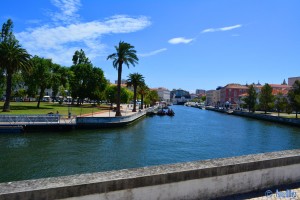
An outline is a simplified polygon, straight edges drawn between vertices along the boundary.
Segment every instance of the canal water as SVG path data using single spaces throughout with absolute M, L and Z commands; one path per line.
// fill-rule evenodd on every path
M 46 132 L 18 134 L 0 134 L 0 182 L 12 181 L 57 176 L 131 168 L 156 165 L 182 162 L 234 156 L 300 148 L 300 128 L 256 120 L 188 107 L 180 106 L 171 106 L 176 113 L 174 117 L 164 116 L 147 117 L 128 127 L 98 130 L 79 130 L 68 132 Z

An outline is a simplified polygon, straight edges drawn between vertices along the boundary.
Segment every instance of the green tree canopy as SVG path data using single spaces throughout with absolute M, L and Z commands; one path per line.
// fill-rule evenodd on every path
M 259 96 L 260 105 L 261 109 L 265 111 L 265 115 L 267 112 L 267 111 L 271 109 L 274 105 L 274 95 L 272 94 L 272 90 L 273 90 L 271 86 L 268 84 L 266 84 L 262 87 L 261 92 Z
M 284 111 L 287 106 L 288 102 L 286 97 L 284 97 L 282 93 L 280 93 L 276 96 L 275 101 L 275 107 L 278 113 L 278 117 L 279 115 L 279 113 Z
M 249 110 L 250 113 L 250 111 L 254 112 L 255 111 L 255 107 L 257 102 L 257 94 L 253 84 L 252 84 L 248 86 L 247 97 L 244 98 L 244 101 L 247 106 Z
M 45 90 L 51 88 L 52 84 L 52 78 L 53 78 L 52 74 L 52 70 L 53 64 L 51 59 L 47 59 L 36 56 L 34 56 L 31 60 L 33 68 L 28 72 L 23 74 L 25 82 L 28 87 L 28 93 L 31 93 L 36 94 L 39 89 L 37 108 L 41 107 L 40 106 L 40 101 L 42 100 L 45 93 Z
M 76 50 L 74 54 L 72 59 L 73 63 L 73 65 L 82 64 L 91 64 L 91 62 L 90 62 L 88 57 L 86 57 L 85 53 L 81 48 L 80 51 Z
M 127 84 L 128 87 L 133 86 L 134 92 L 133 102 L 134 104 L 132 112 L 136 112 L 136 108 L 137 94 L 137 87 L 141 85 L 144 85 L 145 83 L 143 75 L 142 75 L 138 73 L 132 73 L 128 75 Z
M 148 103 L 152 106 L 156 104 L 157 101 L 159 101 L 159 97 L 157 91 L 155 90 L 150 90 L 147 94 L 145 99 L 145 103 L 149 104 Z
M 22 48 L 18 41 L 15 37 L 12 30 L 13 26 L 13 22 L 9 19 L 8 22 L 3 24 L 1 33 L 0 52 L 0 67 L 4 72 L 6 75 L 6 97 L 5 102 L 3 107 L 3 111 L 6 112 L 10 111 L 10 103 L 12 91 L 12 82 L 13 74 L 19 71 L 25 71 L 30 69 L 31 68 L 31 64 L 30 60 L 31 56 L 24 48 Z
M 291 107 L 296 113 L 296 118 L 298 118 L 298 115 L 297 115 L 300 109 L 300 81 L 298 80 L 296 80 L 288 94 L 289 103 Z
M 129 69 L 129 65 L 131 65 L 136 66 L 134 65 L 138 63 L 138 58 L 136 54 L 136 50 L 134 48 L 131 44 L 120 41 L 118 46 L 115 46 L 116 53 L 114 53 L 108 56 L 107 59 L 109 59 L 113 60 L 113 67 L 117 69 L 118 70 L 118 74 L 117 93 L 117 107 L 116 116 L 121 116 L 120 107 L 121 84 L 122 69 L 122 65 L 125 64 L 126 64 Z
M 115 85 L 110 85 L 106 87 L 105 92 L 105 96 L 107 100 L 112 103 L 116 103 L 117 101 L 117 86 Z M 122 87 L 121 88 L 121 103 L 129 103 L 130 99 L 132 99 L 133 95 L 133 92 L 126 88 Z
M 150 90 L 148 86 L 144 83 L 144 84 L 139 85 L 138 89 L 138 93 L 141 97 L 141 109 L 145 108 L 144 107 L 144 98 L 148 93 Z
M 83 56 L 85 61 L 81 62 L 82 61 L 76 62 L 70 69 L 72 71 L 72 75 L 70 79 L 70 89 L 72 98 L 74 99 L 78 98 L 77 104 L 82 103 L 85 98 L 89 98 L 91 100 L 101 100 L 102 96 L 107 84 L 107 82 L 104 76 L 104 73 L 101 68 L 93 67 L 92 63 L 87 60 L 89 60 L 85 55 L 82 49 L 81 51 L 80 51 Z M 73 57 L 73 62 L 74 60 L 74 55 Z M 77 51 L 76 50 L 75 55 Z

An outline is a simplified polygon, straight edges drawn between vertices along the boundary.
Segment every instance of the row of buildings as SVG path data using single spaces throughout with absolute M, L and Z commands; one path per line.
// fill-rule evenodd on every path
M 241 103 L 243 97 L 247 95 L 248 85 L 243 85 L 236 83 L 230 83 L 223 87 L 221 85 L 214 90 L 209 90 L 197 89 L 194 94 L 182 89 L 174 89 L 170 91 L 166 88 L 162 87 L 156 88 L 152 88 L 152 90 L 156 90 L 160 99 L 160 101 L 164 101 L 168 103 L 179 104 L 183 104 L 188 101 L 197 97 L 206 96 L 206 100 L 205 104 L 209 106 L 219 106 L 223 107 L 227 102 L 234 107 L 239 107 Z M 293 84 L 296 80 L 300 80 L 300 77 L 292 77 L 288 79 L 288 85 L 284 80 L 282 84 L 269 84 L 273 89 L 273 94 L 275 95 L 279 93 L 286 95 Z M 258 94 L 263 86 L 258 82 L 257 84 L 253 84 L 255 89 Z M 126 80 L 122 80 L 122 85 L 126 88 Z M 51 95 L 51 91 L 46 90 L 46 95 Z
M 213 90 L 209 90 L 197 89 L 194 94 L 182 89 L 174 89 L 171 91 L 165 88 L 161 87 L 157 88 L 152 88 L 157 91 L 161 101 L 164 101 L 168 103 L 179 104 L 183 104 L 188 101 L 197 97 L 206 96 L 206 100 L 205 104 L 209 106 L 218 106 L 222 107 L 228 104 L 235 108 L 239 108 L 243 101 L 243 97 L 247 96 L 248 84 L 244 85 L 236 83 L 231 83 L 224 86 L 220 86 Z M 282 84 L 269 84 L 273 89 L 273 94 L 276 95 L 280 93 L 286 96 L 288 92 L 296 80 L 300 81 L 300 77 L 292 77 L 288 79 L 288 83 L 284 80 Z M 258 94 L 263 86 L 259 82 L 257 84 L 253 84 L 255 89 Z
M 243 97 L 247 96 L 248 86 L 249 85 L 243 85 L 234 83 L 230 83 L 223 87 L 219 87 L 215 90 L 210 90 L 206 91 L 206 105 L 211 106 L 218 106 L 223 107 L 227 104 L 229 104 L 233 107 L 235 108 L 239 108 L 243 102 Z M 288 91 L 289 91 L 296 80 L 300 81 L 300 77 L 293 77 L 288 79 L 288 84 L 286 84 L 285 79 L 282 84 L 269 84 L 273 89 L 272 93 L 274 94 L 272 95 L 277 95 L 280 93 L 284 95 L 287 95 Z M 257 84 L 253 84 L 254 87 L 257 93 L 260 93 L 261 89 L 263 86 L 258 82 Z

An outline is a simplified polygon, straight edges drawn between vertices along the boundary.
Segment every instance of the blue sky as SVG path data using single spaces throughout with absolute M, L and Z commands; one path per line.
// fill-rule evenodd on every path
M 181 88 L 193 92 L 197 89 L 214 89 L 218 86 L 223 86 L 229 83 L 238 83 L 245 84 L 259 81 L 263 83 L 280 83 L 289 77 L 300 76 L 300 1 L 296 0 L 183 0 L 166 0 L 162 1 L 154 0 L 143 1 L 139 0 L 59 0 L 29 0 L 23 1 L 15 0 L 1 1 L 0 13 L 1 25 L 9 18 L 13 19 L 15 35 L 23 47 L 27 49 L 30 54 L 48 58 L 52 58 L 54 62 L 66 66 L 71 66 L 72 56 L 76 50 L 83 49 L 94 65 L 103 69 L 106 77 L 113 83 L 117 78 L 117 72 L 112 66 L 112 62 L 106 60 L 107 56 L 115 51 L 114 47 L 120 41 L 128 42 L 135 46 L 140 60 L 136 67 L 124 68 L 123 73 L 123 78 L 127 78 L 128 74 L 136 72 L 143 74 L 148 85 L 152 87 Z

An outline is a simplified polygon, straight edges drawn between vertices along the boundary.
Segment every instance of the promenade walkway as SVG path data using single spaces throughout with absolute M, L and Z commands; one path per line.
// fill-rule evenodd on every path
M 104 110 L 102 111 L 92 113 L 84 114 L 83 114 L 77 117 L 115 117 L 115 111 L 109 110 Z M 121 112 L 122 116 L 129 116 L 135 114 L 139 111 L 138 106 L 137 107 L 137 112 L 132 112 L 133 106 L 132 104 L 122 104 L 121 107 Z M 142 111 L 145 110 L 144 108 Z

